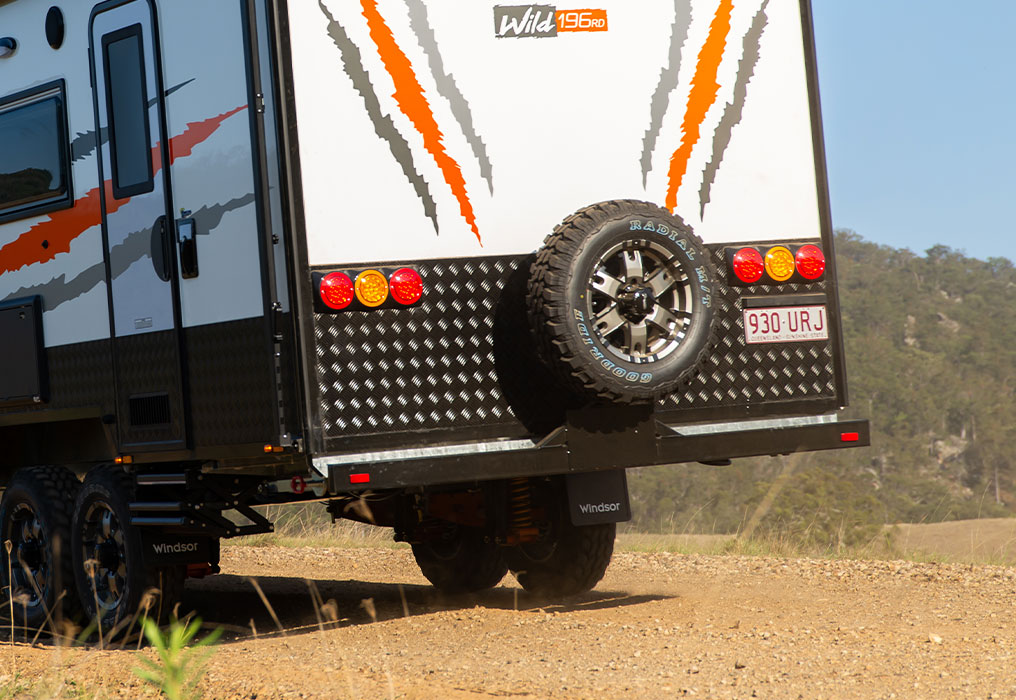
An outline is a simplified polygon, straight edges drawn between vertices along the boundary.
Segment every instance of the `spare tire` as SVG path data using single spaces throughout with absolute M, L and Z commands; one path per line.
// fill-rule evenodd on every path
M 529 317 L 544 362 L 575 391 L 588 398 L 623 403 L 650 401 L 673 393 L 693 376 L 708 352 L 713 331 L 715 272 L 703 243 L 679 217 L 655 205 L 639 201 L 615 200 L 589 206 L 566 218 L 546 240 L 530 270 L 527 304 Z

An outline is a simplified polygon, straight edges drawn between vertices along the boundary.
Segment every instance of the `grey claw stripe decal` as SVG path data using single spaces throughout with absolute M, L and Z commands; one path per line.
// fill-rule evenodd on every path
M 427 182 L 417 171 L 409 144 L 398 130 L 390 116 L 383 113 L 379 99 L 376 94 L 367 72 L 362 63 L 360 51 L 352 41 L 345 30 L 331 14 L 323 2 L 319 0 L 319 6 L 328 21 L 328 33 L 340 51 L 344 70 L 363 100 L 367 112 L 374 126 L 376 134 L 387 141 L 391 152 L 422 202 L 425 214 L 432 222 L 436 233 L 439 233 L 436 205 Z
M 2 301 L 36 295 L 42 296 L 44 311 L 51 311 L 64 303 L 82 296 L 106 280 L 105 264 L 101 262 L 87 268 L 68 281 L 62 274 L 43 284 L 20 288 L 4 297 Z M 116 279 L 138 260 L 150 256 L 152 227 L 130 233 L 123 242 L 110 249 L 111 277 Z M 227 213 L 241 209 L 254 203 L 255 193 L 249 193 L 225 204 L 203 207 L 192 214 L 199 232 L 204 234 L 213 233 Z
M 703 180 L 699 191 L 700 209 L 700 218 L 704 217 L 706 207 L 710 200 L 711 190 L 732 136 L 733 129 L 741 121 L 747 96 L 748 86 L 760 58 L 761 39 L 769 20 L 765 12 L 770 0 L 763 0 L 761 7 L 754 17 L 752 24 L 743 41 L 743 53 L 739 66 L 734 89 L 733 101 L 727 103 L 723 114 L 714 134 L 712 149 L 712 155 L 703 172 Z
M 70 144 L 71 158 L 74 162 L 84 159 L 93 153 L 97 147 L 94 130 L 77 134 Z M 167 89 L 164 93 L 164 97 L 167 97 L 195 80 L 193 78 Z M 108 133 L 107 129 L 102 129 L 100 135 L 99 143 L 104 144 L 108 141 Z M 151 107 L 155 105 L 156 101 L 154 99 L 149 101 L 148 106 Z
M 675 17 L 672 29 L 668 65 L 661 70 L 660 78 L 650 104 L 650 124 L 645 135 L 641 164 L 644 188 L 647 184 L 648 173 L 652 170 L 652 159 L 665 117 L 668 111 L 670 95 L 678 85 L 678 77 L 682 59 L 683 46 L 686 41 L 692 18 L 690 4 L 685 0 L 675 0 Z
M 481 175 L 488 185 L 491 195 L 494 191 L 492 179 L 492 165 L 487 152 L 485 144 L 475 129 L 470 105 L 456 83 L 453 75 L 445 72 L 443 61 L 437 41 L 430 23 L 425 5 L 419 0 L 404 0 L 409 10 L 410 26 L 427 56 L 438 91 L 448 102 L 452 111 L 479 164 Z

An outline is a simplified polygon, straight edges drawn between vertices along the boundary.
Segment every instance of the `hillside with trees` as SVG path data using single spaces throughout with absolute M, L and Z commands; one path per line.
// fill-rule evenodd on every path
M 870 541 L 886 523 L 921 522 L 1008 515 L 1016 508 L 1016 271 L 1008 258 L 973 259 L 945 246 L 933 246 L 923 256 L 865 241 L 852 231 L 839 231 L 835 240 L 847 360 L 850 406 L 843 415 L 870 419 L 873 445 L 869 448 L 735 461 L 730 468 L 682 465 L 631 472 L 630 483 L 637 528 L 651 531 L 721 533 L 774 531 L 799 537 L 820 546 Z

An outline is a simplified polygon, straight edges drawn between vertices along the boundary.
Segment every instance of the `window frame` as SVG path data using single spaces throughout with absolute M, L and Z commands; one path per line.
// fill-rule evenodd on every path
M 154 167 L 152 153 L 151 122 L 149 116 L 147 74 L 144 34 L 141 22 L 131 25 L 101 36 L 101 44 L 107 127 L 108 134 L 112 192 L 114 199 L 121 200 L 154 191 L 155 187 Z M 112 87 L 110 79 L 109 45 L 132 37 L 137 39 L 139 52 L 138 56 L 141 73 L 141 84 L 144 107 L 143 113 L 147 160 L 147 179 L 127 187 L 120 187 L 117 159 L 118 149 L 114 119 Z
M 0 224 L 38 216 L 73 207 L 75 203 L 70 150 L 66 85 L 64 79 L 58 79 L 7 95 L 0 98 L 0 115 L 56 97 L 58 101 L 57 145 L 64 184 L 64 193 L 38 201 L 5 207 L 0 203 Z

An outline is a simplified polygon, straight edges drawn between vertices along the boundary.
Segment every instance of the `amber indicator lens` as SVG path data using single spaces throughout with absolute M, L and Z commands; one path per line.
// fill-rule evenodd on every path
M 796 254 L 796 267 L 799 274 L 804 278 L 808 280 L 817 280 L 823 275 L 826 264 L 824 254 L 818 246 L 811 244 L 807 244 L 799 248 Z
M 389 288 L 388 281 L 384 274 L 376 270 L 367 270 L 358 275 L 355 282 L 355 290 L 356 298 L 365 306 L 372 308 L 379 306 L 385 302 L 389 295 Z
M 389 281 L 392 297 L 401 305 L 412 305 L 421 299 L 423 291 L 423 282 L 421 277 L 416 271 L 409 268 L 402 268 L 392 274 Z
M 322 278 L 319 285 L 319 291 L 322 302 L 328 307 L 335 310 L 341 310 L 347 308 L 352 302 L 355 296 L 353 280 L 347 275 L 340 272 L 335 272 L 327 275 Z
M 764 265 L 761 253 L 757 250 L 753 248 L 742 248 L 734 254 L 732 261 L 733 272 L 740 281 L 748 284 L 752 284 L 760 280 L 764 272 Z
M 795 260 L 793 255 L 787 247 L 783 246 L 779 246 L 769 249 L 765 256 L 765 270 L 772 279 L 777 282 L 784 282 L 790 279 L 795 273 Z

